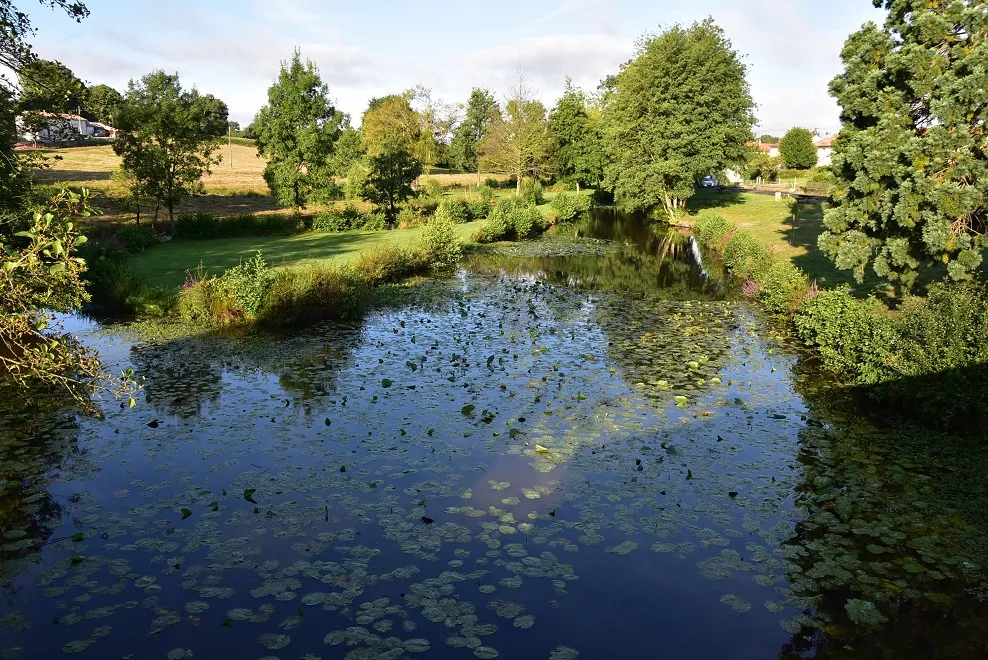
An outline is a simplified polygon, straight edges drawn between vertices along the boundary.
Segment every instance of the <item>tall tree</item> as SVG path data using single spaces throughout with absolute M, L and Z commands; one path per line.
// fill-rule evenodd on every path
M 431 91 L 420 84 L 408 92 L 420 122 L 420 136 L 417 142 L 415 154 L 423 164 L 423 169 L 427 173 L 446 156 L 458 118 L 458 108 L 434 97 Z
M 366 181 L 366 194 L 368 199 L 382 207 L 389 225 L 393 225 L 397 217 L 398 206 L 414 194 L 412 184 L 422 172 L 421 162 L 405 147 L 399 144 L 389 147 L 371 156 L 369 162 L 370 172 Z
M 752 139 L 753 111 L 754 105 L 745 76 L 746 68 L 720 28 L 708 19 L 686 28 L 677 25 L 656 36 L 643 40 L 634 59 L 625 64 L 611 83 L 605 109 L 605 143 L 610 161 L 607 171 L 607 184 L 623 206 L 643 210 L 662 209 L 668 217 L 679 215 L 694 192 L 695 181 L 706 175 L 744 164 L 748 154 L 746 143 Z
M 401 147 L 412 154 L 417 153 L 422 131 L 420 119 L 409 103 L 410 93 L 400 95 L 392 95 L 378 99 L 373 99 L 362 117 L 361 132 L 365 149 L 368 155 L 372 157 L 385 151 L 395 151 Z
M 331 165 L 335 149 L 343 130 L 344 115 L 334 107 L 329 98 L 329 91 L 312 61 L 302 62 L 300 52 L 296 50 L 290 62 L 283 62 L 278 80 L 268 89 L 268 104 L 261 108 L 252 125 L 257 134 L 257 151 L 269 160 L 264 175 L 270 189 L 283 205 L 302 209 L 315 192 L 334 186 Z
M 115 121 L 115 116 L 123 102 L 123 96 L 113 88 L 104 84 L 99 84 L 87 89 L 85 101 L 82 108 L 97 121 L 107 124 L 113 125 Z
M 882 28 L 871 22 L 849 37 L 841 54 L 846 70 L 832 81 L 829 89 L 841 107 L 842 129 L 834 146 L 832 167 L 836 180 L 819 245 L 842 269 L 852 270 L 860 282 L 870 262 L 875 273 L 908 289 L 915 284 L 918 267 L 924 262 L 943 262 L 950 279 L 967 280 L 982 263 L 980 249 L 988 228 L 988 145 L 986 141 L 988 70 L 984 64 L 988 43 L 988 14 L 982 1 L 964 1 L 874 0 L 889 12 Z
M 86 85 L 67 67 L 59 62 L 40 59 L 34 59 L 19 70 L 18 75 L 20 81 L 21 91 L 18 101 L 21 111 L 41 111 L 57 113 L 79 113 L 86 101 Z
M 522 179 L 526 176 L 538 179 L 550 170 L 552 142 L 544 105 L 534 98 L 534 94 L 523 73 L 520 71 L 511 91 L 511 97 L 502 113 L 490 124 L 484 137 L 477 148 L 479 166 L 487 171 L 514 175 L 517 179 L 516 192 L 520 195 Z
M 549 117 L 549 128 L 554 144 L 555 173 L 558 177 L 587 185 L 599 185 L 604 175 L 605 157 L 603 146 L 603 128 L 602 117 L 599 109 L 592 106 L 591 101 L 583 91 L 574 87 L 571 80 L 567 77 L 565 92 L 558 101 Z
M 113 149 L 123 160 L 122 167 L 133 174 L 134 179 L 167 208 L 170 229 L 174 221 L 174 206 L 182 197 L 202 193 L 201 177 L 222 158 L 215 152 L 219 137 L 227 132 L 228 108 L 223 102 L 210 95 L 202 95 L 195 89 L 183 90 L 177 75 L 156 71 L 145 76 L 138 82 L 130 81 L 124 103 L 118 114 L 118 128 L 126 132 L 114 142 Z
M 806 128 L 793 127 L 785 134 L 779 144 L 779 153 L 786 167 L 792 169 L 808 169 L 814 167 L 818 161 L 818 152 L 813 140 L 813 134 Z
M 338 178 L 346 178 L 352 166 L 363 158 L 366 154 L 363 144 L 360 131 L 352 127 L 349 122 L 349 118 L 345 116 L 342 133 L 336 143 L 334 153 L 329 165 L 331 175 Z
M 477 147 L 485 136 L 489 127 L 500 115 L 499 105 L 491 92 L 481 88 L 473 88 L 465 110 L 464 121 L 457 127 L 450 146 L 451 164 L 455 167 L 468 172 L 477 171 L 479 180 L 479 175 Z

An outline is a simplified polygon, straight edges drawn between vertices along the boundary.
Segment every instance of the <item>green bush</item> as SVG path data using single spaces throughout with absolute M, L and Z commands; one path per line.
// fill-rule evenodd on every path
M 498 204 L 493 207 L 489 213 L 484 224 L 474 237 L 477 242 L 493 242 L 498 241 L 506 237 L 510 230 L 507 218 L 508 213 L 505 206 Z
M 808 277 L 788 259 L 779 259 L 758 276 L 759 286 L 759 297 L 766 309 L 775 314 L 790 316 L 798 309 L 810 290 L 810 283 Z
M 860 299 L 854 297 L 847 288 L 820 291 L 815 297 L 805 300 L 793 317 L 797 336 L 809 345 L 817 347 L 824 362 L 831 370 L 841 373 L 860 384 L 873 384 L 888 380 L 893 373 L 889 367 L 890 351 L 897 341 L 895 321 L 883 303 L 874 298 Z
M 465 200 L 467 207 L 468 220 L 474 220 L 486 218 L 490 211 L 491 205 L 488 201 L 480 197 L 473 197 Z
M 87 271 L 85 276 L 93 304 L 105 311 L 130 313 L 138 315 L 159 317 L 167 315 L 175 305 L 175 294 L 166 288 L 148 284 L 133 272 L 123 259 L 110 256 L 87 260 Z
M 555 195 L 550 204 L 557 215 L 559 221 L 566 222 L 570 221 L 576 218 L 578 213 L 574 200 L 574 195 L 564 192 L 560 192 Z
M 750 277 L 761 266 L 766 257 L 765 249 L 751 233 L 743 231 L 735 231 L 728 241 L 723 251 L 724 263 L 727 268 L 731 270 L 733 274 L 739 277 Z
M 263 305 L 258 314 L 258 322 L 270 325 L 286 325 L 309 322 L 327 318 L 345 318 L 358 311 L 369 289 L 367 283 L 362 276 L 350 267 L 307 267 L 280 270 L 275 273 L 266 294 Z
M 526 179 L 522 181 L 520 192 L 520 196 L 528 203 L 537 206 L 545 203 L 542 184 L 535 180 Z
M 422 236 L 425 254 L 428 262 L 433 269 L 441 271 L 451 269 L 456 266 L 462 254 L 462 246 L 458 238 L 455 224 L 443 214 L 437 213 L 428 220 L 422 231 Z
M 157 244 L 157 239 L 151 229 L 145 226 L 137 225 L 128 225 L 118 230 L 115 234 L 116 239 L 121 243 L 126 251 L 130 253 L 139 253 L 152 246 Z
M 399 211 L 397 218 L 397 225 L 399 228 L 406 229 L 419 225 L 423 220 L 422 216 L 417 213 L 413 208 L 405 207 Z
M 237 307 L 241 311 L 249 318 L 256 316 L 264 301 L 265 296 L 273 281 L 274 275 L 264 260 L 260 250 L 255 256 L 225 271 L 220 279 L 220 283 Z
M 367 217 L 358 210 L 355 206 L 348 204 L 344 209 L 327 211 L 316 215 L 313 220 L 312 225 L 313 230 L 319 231 L 336 232 L 349 231 L 360 228 L 367 222 Z
M 425 180 L 424 185 L 422 189 L 425 196 L 430 199 L 434 200 L 438 202 L 444 198 L 445 194 L 445 189 L 437 180 L 430 178 Z
M 174 227 L 174 238 L 192 239 L 215 238 L 219 235 L 219 230 L 220 224 L 219 220 L 215 215 L 207 213 L 181 214 L 176 220 Z
M 356 272 L 361 275 L 370 286 L 375 286 L 385 283 L 396 282 L 405 277 L 428 269 L 429 264 L 423 252 L 396 246 L 379 246 L 371 250 L 362 252 L 354 262 L 353 267 Z
M 700 213 L 693 226 L 693 232 L 697 240 L 702 247 L 720 252 L 724 250 L 725 244 L 729 235 L 736 231 L 735 225 L 718 214 L 705 211 Z
M 481 187 L 481 188 L 486 187 L 492 190 L 498 189 L 504 186 L 500 183 L 497 179 L 492 177 L 487 177 Z
M 362 218 L 361 229 L 369 231 L 381 231 L 387 229 L 387 220 L 384 213 L 377 211 L 366 214 Z
M 412 199 L 407 202 L 407 207 L 411 209 L 421 216 L 424 217 L 430 216 L 435 213 L 439 205 L 439 200 L 421 196 Z
M 180 317 L 188 323 L 199 325 L 209 325 L 226 323 L 237 319 L 241 316 L 234 308 L 233 303 L 226 295 L 218 278 L 209 278 L 201 277 L 197 279 L 190 278 L 183 286 L 178 295 L 177 310 Z
M 435 212 L 435 216 L 439 216 L 453 224 L 465 224 L 468 220 L 468 211 L 466 206 L 463 201 L 457 198 L 450 197 L 442 200 Z
M 533 206 L 523 205 L 515 205 L 508 213 L 507 218 L 507 222 L 515 236 L 521 239 L 529 237 L 547 228 L 548 224 L 544 217 L 538 209 Z

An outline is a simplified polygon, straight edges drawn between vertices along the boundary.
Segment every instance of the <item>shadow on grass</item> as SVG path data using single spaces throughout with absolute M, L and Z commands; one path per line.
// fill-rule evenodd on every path
M 698 213 L 702 211 L 737 205 L 741 205 L 745 203 L 741 190 L 733 188 L 722 188 L 718 189 L 701 189 L 697 190 L 693 197 L 689 199 L 687 206 L 690 213 Z

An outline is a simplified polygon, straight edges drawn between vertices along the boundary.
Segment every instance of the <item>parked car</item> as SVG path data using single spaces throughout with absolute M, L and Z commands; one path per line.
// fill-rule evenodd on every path
M 713 176 L 709 175 L 703 178 L 700 183 L 701 187 L 706 188 L 713 188 L 718 186 L 716 180 Z

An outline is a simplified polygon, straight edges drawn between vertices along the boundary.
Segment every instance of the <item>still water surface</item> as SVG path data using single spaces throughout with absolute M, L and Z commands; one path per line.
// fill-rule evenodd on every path
M 985 658 L 984 456 L 970 441 L 920 431 L 859 409 L 801 359 L 800 351 L 743 303 L 726 300 L 721 283 L 700 273 L 682 236 L 603 212 L 544 241 L 469 257 L 457 278 L 402 289 L 354 322 L 322 324 L 287 335 L 248 334 L 150 339 L 124 327 L 69 320 L 115 369 L 132 366 L 149 379 L 136 409 L 106 403 L 104 420 L 8 413 L 0 418 L 0 643 L 4 657 L 163 658 L 665 658 Z

